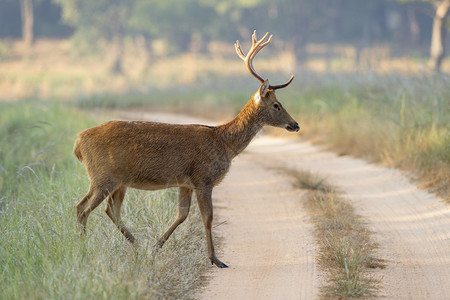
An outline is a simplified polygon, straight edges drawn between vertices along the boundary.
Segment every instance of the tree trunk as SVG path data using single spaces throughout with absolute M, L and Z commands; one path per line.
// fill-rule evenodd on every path
M 432 30 L 431 44 L 430 51 L 430 59 L 429 64 L 432 70 L 439 72 L 441 68 L 442 61 L 444 57 L 444 36 L 445 24 L 446 18 L 449 12 L 450 4 L 450 0 L 444 0 L 436 3 L 436 12 L 434 18 Z
M 409 3 L 406 7 L 407 13 L 407 18 L 409 23 L 410 43 L 413 45 L 417 45 L 419 40 L 420 32 L 420 28 L 419 23 L 417 19 L 416 12 L 414 7 L 413 4 Z
M 22 23 L 22 39 L 26 46 L 30 47 L 32 44 L 34 40 L 33 26 L 34 22 L 33 5 L 32 0 L 20 0 L 21 15 Z
M 122 61 L 123 55 L 124 41 L 123 36 L 119 33 L 114 37 L 115 52 L 114 63 L 113 61 L 112 72 L 115 74 L 123 75 L 123 68 Z

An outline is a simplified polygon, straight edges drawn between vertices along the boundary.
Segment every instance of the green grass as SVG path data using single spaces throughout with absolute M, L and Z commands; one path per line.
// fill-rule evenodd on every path
M 129 245 L 103 211 L 104 204 L 94 211 L 88 221 L 88 233 L 83 239 L 78 234 L 75 215 L 75 205 L 88 190 L 88 179 L 83 167 L 72 154 L 73 142 L 78 131 L 98 123 L 78 111 L 51 102 L 22 101 L 13 103 L 0 103 L 0 235 L 0 299 L 144 299 L 193 298 L 197 287 L 202 283 L 201 273 L 208 265 L 201 220 L 194 205 L 189 219 L 176 230 L 161 251 L 154 251 L 153 244 L 177 216 L 177 191 L 146 192 L 129 190 L 123 208 L 124 221 L 140 241 L 138 248 Z

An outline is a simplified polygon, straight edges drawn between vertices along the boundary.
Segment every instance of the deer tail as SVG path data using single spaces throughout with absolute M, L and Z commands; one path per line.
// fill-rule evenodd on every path
M 78 138 L 76 139 L 73 151 L 74 155 L 77 157 L 80 162 L 83 162 L 83 159 L 80 147 L 80 137 L 76 137 Z

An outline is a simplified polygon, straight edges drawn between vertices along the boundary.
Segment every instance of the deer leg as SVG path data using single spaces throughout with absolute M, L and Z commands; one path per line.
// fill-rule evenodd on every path
M 122 186 L 116 190 L 113 194 L 108 196 L 107 201 L 107 205 L 105 209 L 106 213 L 121 232 L 129 242 L 134 243 L 135 238 L 123 223 L 121 217 L 121 208 L 124 198 L 126 191 L 126 186 Z
M 203 189 L 197 189 L 196 192 L 199 208 L 205 228 L 207 244 L 208 248 L 208 252 L 211 263 L 215 265 L 220 268 L 227 268 L 228 266 L 222 262 L 216 257 L 212 238 L 211 230 L 213 217 L 212 196 L 212 187 L 208 187 Z
M 77 217 L 79 225 L 82 231 L 82 234 L 85 233 L 87 220 L 90 214 L 106 197 L 109 193 L 109 191 L 115 189 L 99 188 L 96 187 L 91 184 L 90 190 L 87 194 L 77 205 Z
M 87 204 L 89 200 L 92 195 L 91 188 L 88 192 L 76 206 L 77 217 L 81 234 L 85 234 L 86 230 L 86 225 L 87 217 L 85 218 L 82 217 L 82 214 L 85 209 L 85 207 Z
M 171 226 L 159 239 L 156 245 L 161 248 L 173 232 L 187 217 L 189 213 L 191 202 L 192 194 L 193 190 L 189 188 L 183 187 L 180 187 L 179 190 L 178 216 L 174 223 Z

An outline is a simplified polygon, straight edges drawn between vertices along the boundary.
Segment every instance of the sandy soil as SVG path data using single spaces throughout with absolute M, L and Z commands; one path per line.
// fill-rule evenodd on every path
M 237 158 L 223 183 L 214 190 L 215 224 L 214 232 L 223 238 L 219 259 L 230 265 L 229 269 L 211 268 L 211 281 L 201 294 L 201 299 L 317 299 L 320 279 L 315 260 L 316 249 L 311 234 L 311 227 L 300 204 L 302 194 L 291 187 L 289 178 L 274 169 L 284 167 L 307 170 L 325 177 L 352 201 L 358 213 L 365 217 L 379 247 L 378 258 L 386 260 L 386 268 L 374 271 L 376 277 L 381 279 L 380 299 L 450 299 L 450 206 L 443 204 L 441 200 L 411 184 L 405 175 L 396 170 L 375 166 L 361 160 L 347 157 L 339 157 L 297 139 L 285 139 L 260 136 Z M 204 123 L 196 119 L 187 120 L 178 115 L 166 115 L 162 116 L 141 114 L 143 119 L 171 122 Z
M 226 222 L 213 230 L 224 239 L 220 257 L 230 266 L 225 270 L 215 268 L 211 270 L 212 281 L 202 294 L 202 299 L 313 299 L 318 293 L 318 272 L 314 256 L 316 252 L 312 233 L 312 225 L 308 223 L 301 205 L 301 193 L 291 187 L 290 179 L 274 171 L 268 170 L 252 160 L 252 155 L 244 153 L 235 159 L 232 170 L 221 185 L 214 190 L 215 212 L 219 222 Z

